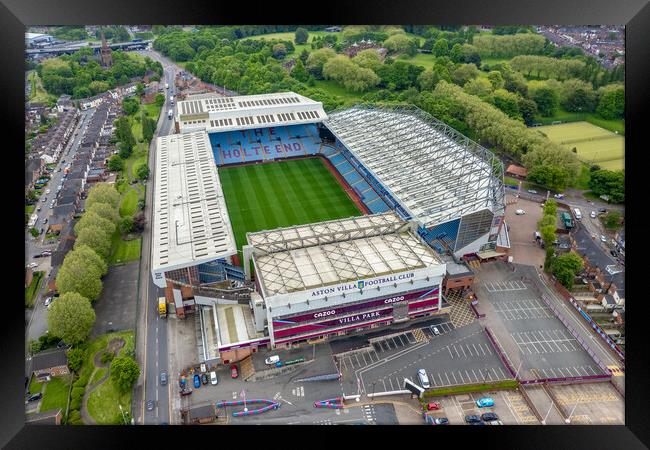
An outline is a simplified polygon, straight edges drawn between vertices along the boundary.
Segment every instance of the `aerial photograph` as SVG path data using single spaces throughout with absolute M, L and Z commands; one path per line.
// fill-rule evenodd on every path
M 30 26 L 25 29 L 25 422 L 29 425 L 625 425 L 625 26 L 615 25 L 323 25 L 122 25 Z

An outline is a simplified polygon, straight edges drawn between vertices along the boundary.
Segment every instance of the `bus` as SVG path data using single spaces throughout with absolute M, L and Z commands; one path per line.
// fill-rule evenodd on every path
M 569 213 L 564 211 L 561 215 L 561 219 L 566 229 L 569 230 L 573 228 L 574 226 L 573 221 Z

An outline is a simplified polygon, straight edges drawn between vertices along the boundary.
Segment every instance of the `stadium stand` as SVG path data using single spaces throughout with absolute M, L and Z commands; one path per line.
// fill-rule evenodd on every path
M 217 166 L 260 161 L 268 161 L 280 158 L 299 156 L 313 155 L 320 152 L 321 143 L 316 126 L 312 124 L 294 125 L 282 127 L 274 127 L 225 132 L 221 133 L 210 133 L 209 136 Z

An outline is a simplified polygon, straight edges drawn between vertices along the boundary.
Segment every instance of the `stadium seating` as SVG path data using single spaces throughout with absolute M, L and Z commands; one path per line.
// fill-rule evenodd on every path
M 198 274 L 200 283 L 212 283 L 227 280 L 234 280 L 242 282 L 246 279 L 242 268 L 231 265 L 222 260 L 217 260 L 198 265 Z
M 220 133 L 211 133 L 209 136 L 217 166 L 249 162 L 262 161 L 297 156 L 314 155 L 320 151 L 320 140 L 316 126 L 312 124 L 233 131 Z

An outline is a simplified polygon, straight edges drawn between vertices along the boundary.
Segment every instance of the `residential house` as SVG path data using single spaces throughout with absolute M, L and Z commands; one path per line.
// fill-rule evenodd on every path
M 212 423 L 216 418 L 216 409 L 214 404 L 208 404 L 210 405 L 196 406 L 192 406 L 186 411 L 185 420 L 186 424 L 199 424 Z
M 105 181 L 107 175 L 106 171 L 102 168 L 97 168 L 99 169 L 91 169 L 89 170 L 86 178 L 86 182 L 89 183 L 93 183 Z
M 526 178 L 528 174 L 528 170 L 523 167 L 512 164 L 510 164 L 506 170 L 505 175 L 510 176 L 521 179 L 525 179 Z
M 30 158 L 26 160 L 25 173 L 25 194 L 34 187 L 35 182 L 42 176 L 45 164 L 43 160 L 39 158 Z
M 43 412 L 27 414 L 25 422 L 27 426 L 36 425 L 61 425 L 62 416 L 62 412 L 61 408 L 58 408 Z
M 76 206 L 73 204 L 57 205 L 52 211 L 48 224 L 48 232 L 53 233 L 60 233 L 63 228 L 65 224 L 71 222 L 76 211 Z
M 70 373 L 68 366 L 67 354 L 65 348 L 59 348 L 48 350 L 33 355 L 32 360 L 32 370 L 34 375 L 37 379 L 65 375 Z

